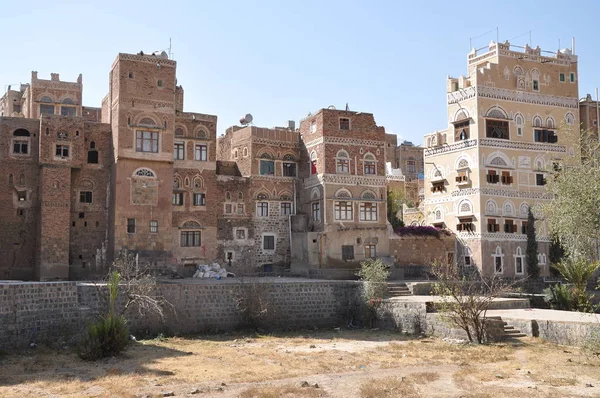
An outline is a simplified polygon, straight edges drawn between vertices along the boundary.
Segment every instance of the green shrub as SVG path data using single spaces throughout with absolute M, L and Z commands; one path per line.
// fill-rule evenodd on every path
M 129 343 L 129 332 L 124 315 L 115 315 L 115 305 L 119 290 L 119 285 L 121 278 L 119 272 L 115 271 L 109 275 L 108 287 L 109 295 L 109 308 L 108 315 L 89 325 L 86 334 L 79 344 L 78 349 L 78 355 L 85 360 L 95 360 L 120 354 L 126 348 Z
M 547 288 L 543 290 L 544 296 L 544 300 L 550 305 L 552 309 L 569 311 L 573 310 L 574 306 L 574 302 L 571 289 L 568 285 L 562 284 L 557 284 Z
M 89 325 L 85 336 L 80 343 L 78 349 L 78 355 L 85 360 L 95 360 L 107 357 L 115 356 L 124 351 L 129 343 L 129 331 L 124 317 L 110 314 Z
M 364 305 L 366 305 L 366 314 L 367 321 L 372 327 L 376 319 L 377 314 L 377 310 L 382 303 L 387 293 L 387 279 L 389 275 L 388 268 L 381 259 L 366 259 L 360 263 L 362 268 L 356 273 L 363 282 L 361 294 Z

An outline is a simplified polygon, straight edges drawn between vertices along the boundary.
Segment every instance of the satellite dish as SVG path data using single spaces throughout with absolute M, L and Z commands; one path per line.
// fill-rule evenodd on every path
M 334 105 L 330 105 L 327 109 L 335 110 L 336 109 Z
M 167 52 L 163 51 L 160 53 L 160 57 L 166 59 L 168 59 L 168 55 Z
M 241 118 L 240 119 L 240 124 L 245 125 L 246 125 L 252 122 L 253 120 L 253 116 L 249 113 L 247 114 Z

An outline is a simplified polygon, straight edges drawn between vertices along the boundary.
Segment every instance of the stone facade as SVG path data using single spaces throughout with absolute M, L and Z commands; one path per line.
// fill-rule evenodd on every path
M 540 49 L 527 46 L 522 50 L 507 43 L 492 43 L 486 49 L 468 53 L 468 77 L 449 78 L 447 84 L 448 129 L 425 136 L 425 187 L 424 214 L 427 224 L 449 229 L 456 233 L 460 242 L 456 256 L 459 263 L 468 267 L 475 267 L 487 274 L 495 273 L 507 277 L 522 277 L 527 275 L 525 260 L 527 212 L 530 206 L 536 212 L 536 205 L 548 199 L 544 185 L 546 176 L 568 156 L 575 154 L 579 133 L 577 58 L 569 49 L 543 56 Z M 540 219 L 535 225 L 539 244 L 538 249 L 542 276 L 549 273 L 549 235 L 546 223 Z

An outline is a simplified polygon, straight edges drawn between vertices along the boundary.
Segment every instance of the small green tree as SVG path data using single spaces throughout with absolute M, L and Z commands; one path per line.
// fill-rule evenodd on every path
M 561 262 L 565 256 L 565 251 L 561 244 L 558 236 L 555 233 L 552 237 L 551 243 L 549 249 L 549 257 L 548 259 L 551 265 Z M 550 269 L 551 274 L 556 277 L 560 275 L 560 274 L 556 268 L 551 266 Z
M 357 274 L 363 283 L 361 294 L 363 303 L 367 306 L 367 319 L 371 327 L 372 327 L 377 315 L 377 310 L 380 306 L 387 293 L 387 279 L 389 275 L 388 268 L 381 259 L 372 258 L 361 261 L 361 267 Z
M 527 232 L 526 260 L 528 273 L 531 278 L 535 278 L 539 277 L 540 272 L 540 268 L 538 262 L 538 255 L 536 234 L 535 225 L 535 218 L 532 211 L 530 206 L 528 211 Z
M 574 310 L 584 312 L 593 312 L 592 300 L 593 296 L 588 293 L 587 288 L 588 283 L 595 273 L 600 267 L 600 262 L 595 261 L 591 262 L 580 258 L 576 260 L 571 259 L 567 259 L 553 265 L 564 279 L 571 285 L 570 290 L 573 303 L 571 307 Z
M 398 212 L 402 210 L 403 205 L 405 202 L 405 196 L 403 191 L 399 189 L 389 189 L 387 192 L 387 217 L 389 221 L 393 228 L 401 227 L 405 226 L 403 220 L 397 216 Z

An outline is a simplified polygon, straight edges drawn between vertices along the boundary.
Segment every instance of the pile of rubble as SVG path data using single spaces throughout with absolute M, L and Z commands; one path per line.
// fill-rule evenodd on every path
M 224 268 L 220 267 L 218 263 L 214 262 L 210 265 L 199 264 L 196 271 L 193 276 L 193 278 L 212 278 L 219 279 L 228 277 L 228 271 Z M 229 276 L 233 276 L 230 272 Z

